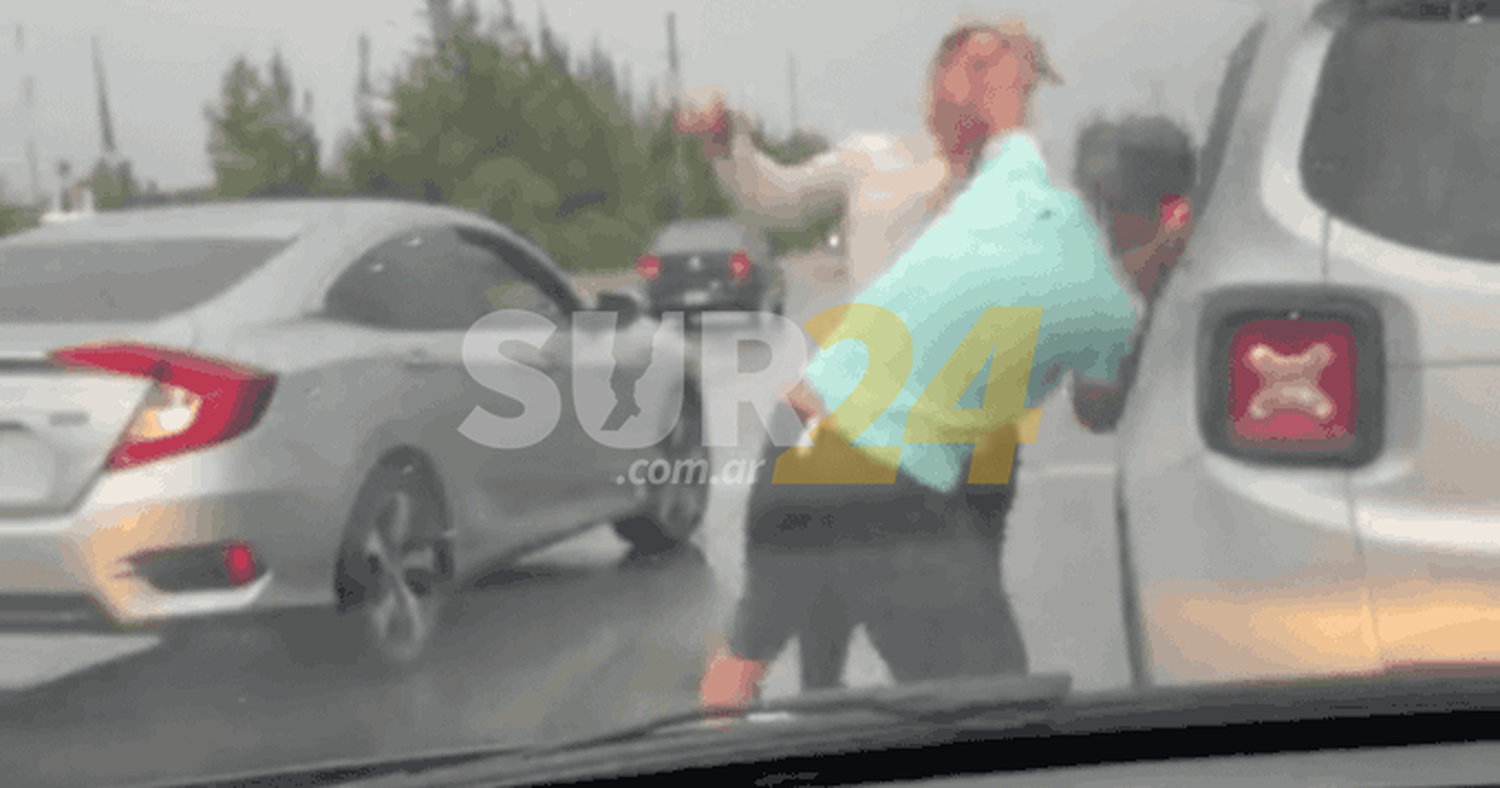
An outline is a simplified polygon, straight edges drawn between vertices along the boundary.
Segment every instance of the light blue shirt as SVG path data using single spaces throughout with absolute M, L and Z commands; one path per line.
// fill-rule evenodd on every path
M 1035 407 L 1062 379 L 1043 380 L 1053 366 L 1091 378 L 1112 379 L 1126 351 L 1138 316 L 1132 299 L 1113 274 L 1111 261 L 1080 198 L 1052 186 L 1036 143 L 1022 134 L 993 139 L 979 171 L 943 214 L 853 303 L 881 307 L 901 318 L 912 339 L 912 369 L 894 402 L 861 434 L 842 436 L 856 446 L 902 446 L 899 468 L 929 488 L 949 493 L 958 487 L 963 466 L 973 444 L 905 443 L 908 415 L 940 371 L 991 307 L 1040 307 L 1040 324 L 1023 407 Z M 872 362 L 886 369 L 895 369 L 897 348 L 842 341 L 815 356 L 805 378 L 831 412 L 853 393 Z M 997 358 L 1023 364 L 1027 334 L 1023 316 L 1020 329 L 986 342 L 995 349 L 956 407 L 980 408 L 991 365 Z M 975 438 L 1022 416 L 1019 389 L 1010 398 L 1013 404 L 988 416 L 982 431 L 960 410 L 931 411 L 931 418 L 958 424 Z M 1009 312 L 1010 325 L 1026 313 Z

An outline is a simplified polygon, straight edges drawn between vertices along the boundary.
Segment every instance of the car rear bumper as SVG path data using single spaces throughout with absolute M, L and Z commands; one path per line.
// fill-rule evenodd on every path
M 1125 480 L 1125 513 L 1150 681 L 1161 686 L 1345 674 L 1369 674 L 1424 665 L 1479 665 L 1500 663 L 1500 504 L 1437 509 L 1352 493 L 1347 471 L 1253 467 L 1203 451 L 1169 470 Z
M 1500 508 L 1492 504 L 1434 509 L 1368 499 L 1357 504 L 1357 518 L 1365 544 L 1367 579 L 1375 615 L 1375 627 L 1385 661 L 1393 665 L 1446 663 L 1453 664 L 1500 663 Z
M 1184 685 L 1377 672 L 1383 667 L 1361 550 L 1340 472 L 1257 467 L 1200 451 L 1170 469 L 1125 479 L 1125 516 L 1148 680 L 1157 685 Z
M 754 310 L 760 308 L 764 289 L 754 282 L 744 285 L 715 281 L 706 283 L 677 285 L 648 288 L 648 297 L 653 310 L 658 313 L 673 311 L 698 311 L 743 309 Z
M 101 478 L 71 512 L 26 517 L 0 516 L 0 633 L 31 631 L 127 632 L 161 622 L 295 605 L 332 603 L 331 561 L 337 550 L 338 529 L 325 527 L 330 506 L 287 478 L 259 478 L 253 486 L 237 481 L 257 476 L 235 461 L 238 452 L 225 450 L 165 462 Z M 254 558 L 255 575 L 231 581 L 222 551 L 232 545 L 248 546 Z
M 0 632 L 34 628 L 92 631 L 162 620 L 248 610 L 264 596 L 275 580 L 275 570 L 268 568 L 249 584 L 233 587 L 211 586 L 178 590 L 158 588 L 134 557 L 177 548 L 241 540 L 221 526 L 245 516 L 248 502 L 231 498 L 211 501 L 159 502 L 131 507 L 118 507 L 54 519 L 9 521 L 0 529 L 0 561 L 8 570 L 0 576 Z M 96 604 L 98 617 L 85 614 Z M 254 549 L 255 539 L 243 539 Z

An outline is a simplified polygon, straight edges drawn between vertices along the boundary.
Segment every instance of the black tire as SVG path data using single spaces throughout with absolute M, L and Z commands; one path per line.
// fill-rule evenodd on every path
M 1118 561 L 1120 570 L 1121 586 L 1122 616 L 1128 660 L 1133 687 L 1137 690 L 1146 690 L 1152 686 L 1149 650 L 1144 627 L 1132 550 L 1129 539 L 1129 529 L 1121 483 L 1117 477 L 1115 488 L 1115 508 L 1117 532 Z
M 452 546 L 439 498 L 431 482 L 414 461 L 384 463 L 366 478 L 347 526 L 336 566 L 336 591 L 338 598 L 335 654 L 342 650 L 343 661 L 352 661 L 383 672 L 401 672 L 418 664 L 432 643 L 453 584 Z
M 690 471 L 680 483 L 668 483 L 654 487 L 643 511 L 615 522 L 613 526 L 617 535 L 631 545 L 637 555 L 655 555 L 673 551 L 689 543 L 701 525 L 707 510 L 709 487 L 707 479 L 700 479 Z M 682 408 L 677 424 L 661 445 L 662 456 L 676 469 L 679 462 L 705 462 L 705 474 L 711 471 L 711 458 L 702 435 L 702 406 L 701 395 L 695 383 L 690 382 L 684 387 Z

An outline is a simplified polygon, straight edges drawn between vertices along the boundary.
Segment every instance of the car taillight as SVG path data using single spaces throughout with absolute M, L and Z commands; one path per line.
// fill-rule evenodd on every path
M 636 265 L 637 272 L 644 278 L 649 281 L 653 281 L 657 279 L 660 273 L 660 262 L 659 258 L 653 255 L 644 255 L 639 258 Z
M 1214 326 L 1203 338 L 1211 343 L 1207 360 L 1211 374 L 1202 403 L 1204 428 L 1210 444 L 1217 450 L 1251 459 L 1356 465 L 1369 461 L 1378 453 L 1383 416 L 1384 358 L 1378 313 L 1360 301 L 1338 294 L 1319 296 L 1278 291 L 1273 294 L 1252 294 L 1251 300 L 1295 305 L 1284 309 L 1240 309 L 1211 307 L 1206 317 Z
M 1288 320 L 1264 319 L 1241 324 L 1228 350 L 1231 376 L 1228 408 L 1231 440 L 1258 446 L 1271 442 L 1320 443 L 1331 447 L 1347 447 L 1353 440 L 1359 404 L 1356 380 L 1358 348 L 1349 324 L 1335 320 Z
M 69 348 L 53 352 L 50 359 L 60 367 L 148 378 L 154 383 L 135 418 L 109 457 L 108 467 L 113 470 L 131 468 L 166 457 L 220 444 L 252 428 L 265 411 L 275 387 L 275 376 L 223 362 L 184 353 L 139 345 L 112 344 Z
M 1159 217 L 1159 222 L 1162 228 L 1168 232 L 1175 231 L 1186 225 L 1191 218 L 1191 203 L 1185 198 L 1178 195 L 1167 195 L 1161 201 Z
M 732 277 L 737 281 L 742 282 L 750 277 L 752 269 L 752 263 L 748 254 L 742 251 L 733 253 L 730 258 L 729 265 L 729 270 Z
M 232 584 L 238 586 L 243 585 L 256 578 L 259 573 L 255 553 L 249 545 L 236 543 L 226 546 L 221 557 L 226 576 Z

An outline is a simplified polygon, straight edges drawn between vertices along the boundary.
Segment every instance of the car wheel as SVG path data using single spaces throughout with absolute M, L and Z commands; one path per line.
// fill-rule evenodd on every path
M 1128 661 L 1133 687 L 1139 690 L 1149 689 L 1151 685 L 1149 652 L 1145 632 L 1145 623 L 1142 617 L 1132 551 L 1129 542 L 1129 531 L 1122 489 L 1117 479 L 1115 494 L 1118 558 L 1121 582 L 1122 615 Z
M 453 576 L 451 549 L 438 500 L 430 484 L 412 462 L 381 466 L 366 480 L 349 525 L 338 564 L 339 613 L 354 631 L 352 640 L 362 649 L 361 657 L 375 667 L 400 671 L 417 663 L 433 641 Z
M 632 546 L 637 553 L 651 555 L 670 551 L 688 543 L 701 525 L 707 510 L 709 487 L 707 478 L 701 478 L 690 469 L 702 467 L 704 477 L 711 471 L 711 459 L 702 434 L 702 401 L 696 385 L 690 383 L 685 389 L 682 410 L 676 424 L 661 445 L 661 454 L 671 465 L 675 479 L 655 487 L 644 512 L 616 522 L 614 528 L 617 534 Z M 677 468 L 689 468 L 686 474 L 679 474 Z

